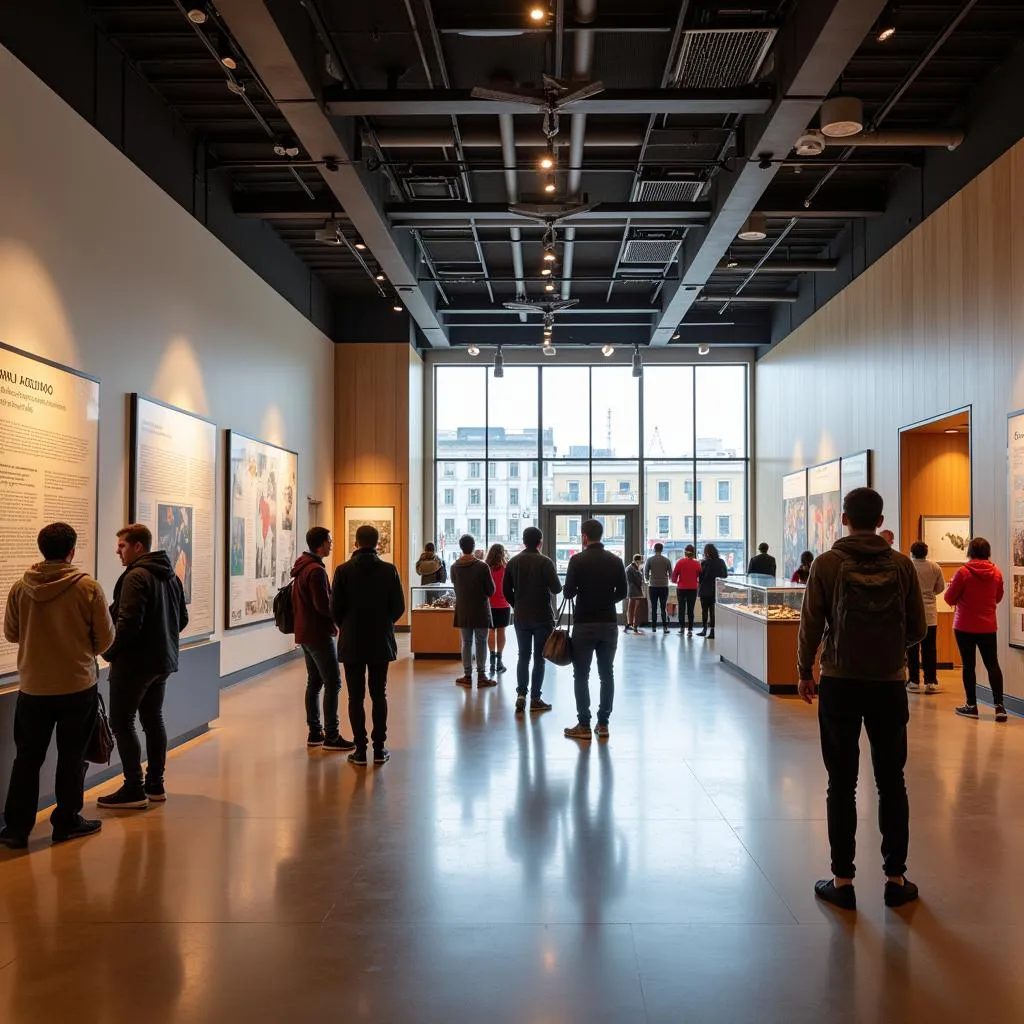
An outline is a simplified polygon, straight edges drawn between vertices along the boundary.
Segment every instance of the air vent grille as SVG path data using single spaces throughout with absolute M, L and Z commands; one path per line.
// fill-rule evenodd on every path
M 648 202 L 693 202 L 698 199 L 704 187 L 704 182 L 699 180 L 684 180 L 667 179 L 663 180 L 645 180 L 640 182 L 637 197 L 639 201 Z
M 404 179 L 411 198 L 415 200 L 436 200 L 447 201 L 462 198 L 458 180 L 454 178 L 442 177 L 420 177 L 412 176 Z
M 647 266 L 660 267 L 670 262 L 674 257 L 683 237 L 683 229 L 635 229 L 631 234 L 624 249 L 621 263 L 626 264 L 641 264 Z
M 701 89 L 735 88 L 750 84 L 754 81 L 776 34 L 773 28 L 758 29 L 721 29 L 695 30 L 685 33 L 675 87 Z

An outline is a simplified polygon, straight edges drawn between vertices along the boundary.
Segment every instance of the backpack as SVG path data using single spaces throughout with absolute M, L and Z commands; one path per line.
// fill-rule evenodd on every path
M 891 551 L 885 551 L 876 556 L 859 558 L 843 555 L 834 592 L 831 627 L 837 665 L 851 676 L 866 679 L 885 679 L 899 673 L 906 665 L 906 599 L 898 564 Z
M 291 635 L 295 633 L 295 623 L 293 603 L 293 590 L 294 580 L 279 589 L 273 600 L 273 610 L 276 627 L 282 634 Z

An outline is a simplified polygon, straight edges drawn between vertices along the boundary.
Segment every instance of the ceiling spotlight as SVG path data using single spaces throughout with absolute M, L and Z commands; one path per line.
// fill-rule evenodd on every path
M 642 377 L 643 367 L 638 344 L 634 346 L 634 350 L 632 360 L 632 375 L 634 378 L 638 378 Z
M 299 155 L 300 150 L 294 139 L 287 138 L 276 141 L 273 147 L 273 151 L 276 156 L 293 158 Z
M 324 227 L 315 231 L 314 238 L 317 241 L 328 245 L 339 246 L 343 244 L 343 238 L 340 225 L 337 221 L 329 220 Z
M 602 354 L 606 357 L 611 357 L 614 353 L 614 346 L 610 344 L 605 344 L 601 350 Z
M 892 39 L 896 33 L 896 27 L 890 23 L 888 24 L 883 24 L 880 28 L 877 35 L 877 42 L 884 43 Z
M 737 236 L 740 240 L 747 241 L 763 241 L 767 237 L 765 216 L 761 213 L 753 212 L 747 219 Z
M 195 25 L 202 25 L 206 23 L 209 17 L 207 8 L 208 4 L 193 4 L 186 9 L 186 15 L 189 21 Z
M 544 192 L 549 194 L 553 194 L 556 190 L 556 183 L 552 180 L 548 180 L 544 186 Z
M 552 272 L 551 268 L 545 265 L 540 272 L 542 276 L 550 276 Z
M 863 129 L 863 110 L 861 100 L 851 96 L 836 96 L 824 101 L 820 111 L 820 128 L 823 134 L 832 138 L 844 138 L 859 134 Z
M 701 343 L 697 349 L 698 355 L 703 356 L 707 356 L 710 352 L 710 346 L 706 343 Z
M 550 154 L 546 154 L 539 160 L 539 167 L 544 170 L 551 170 L 554 166 L 554 159 Z
M 379 282 L 383 282 L 387 279 L 384 273 L 378 272 L 375 276 L 375 280 Z
M 494 363 L 494 369 L 493 374 L 495 378 L 503 378 L 504 374 L 504 368 L 503 355 L 499 344 L 496 351 Z
M 554 284 L 550 281 L 545 284 L 544 288 L 545 292 L 554 292 L 555 288 Z
M 944 434 L 951 435 L 955 435 L 959 433 L 959 430 L 955 428 L 948 428 L 944 430 Z
M 475 357 L 479 355 L 480 351 L 479 347 L 475 343 L 469 345 L 467 349 L 468 354 L 472 357 Z
M 361 238 L 362 237 L 357 236 L 354 242 L 354 248 L 357 250 L 362 251 L 366 250 L 367 247 L 365 243 Z
M 680 337 L 680 335 L 679 331 L 677 331 L 672 335 L 671 340 L 674 341 L 678 341 Z
M 795 144 L 794 149 L 797 155 L 803 157 L 814 157 L 819 156 L 825 151 L 825 137 L 820 131 L 810 130 L 800 135 Z
M 546 248 L 544 254 L 543 259 L 545 262 L 554 263 L 557 257 L 553 249 L 551 248 Z
M 215 41 L 215 45 L 218 58 L 223 67 L 229 70 L 234 71 L 238 69 L 238 62 L 234 52 L 228 40 L 218 37 Z
M 539 23 L 547 19 L 547 12 L 543 7 L 536 5 L 529 10 L 529 19 L 535 23 Z

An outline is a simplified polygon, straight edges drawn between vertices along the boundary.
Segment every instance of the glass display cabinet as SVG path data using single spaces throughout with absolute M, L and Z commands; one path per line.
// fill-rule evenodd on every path
M 451 585 L 442 583 L 410 587 L 410 648 L 414 657 L 459 657 L 461 652 L 460 633 L 453 625 L 455 598 L 455 591 Z
M 736 576 L 717 580 L 717 607 L 728 607 L 735 612 L 757 616 L 770 622 L 799 622 L 804 585 L 783 580 L 771 580 L 764 576 Z

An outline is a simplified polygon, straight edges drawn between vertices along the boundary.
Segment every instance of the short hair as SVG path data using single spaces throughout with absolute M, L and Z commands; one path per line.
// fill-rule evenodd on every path
M 428 553 L 435 553 L 435 546 L 433 542 L 427 542 L 425 545 L 425 551 Z
M 813 552 L 806 550 L 800 554 L 800 565 L 807 565 L 813 562 L 814 558 Z
M 635 553 L 632 560 L 634 562 L 642 561 L 642 556 L 640 553 Z
M 525 547 L 535 550 L 540 547 L 543 540 L 543 535 L 541 530 L 535 526 L 530 526 L 523 531 L 522 540 Z
M 582 523 L 581 530 L 582 534 L 589 540 L 593 542 L 601 542 L 604 530 L 603 524 L 598 520 L 594 519 L 590 519 Z
M 461 551 L 465 554 L 473 554 L 476 542 L 474 536 L 466 534 L 459 538 L 459 546 Z
M 758 546 L 758 551 L 762 554 L 767 554 L 769 550 L 769 546 L 766 542 L 761 542 Z
M 306 539 L 307 549 L 311 552 L 322 546 L 330 540 L 330 531 L 326 527 L 320 526 L 314 526 L 309 529 L 306 534 Z
M 654 544 L 654 552 L 659 555 L 664 549 L 664 544 L 659 542 Z
M 130 544 L 141 544 L 148 553 L 152 548 L 152 534 L 150 529 L 146 525 L 138 523 L 134 523 L 126 526 L 119 530 L 116 535 L 118 539 L 124 538 Z
M 696 555 L 696 548 L 691 544 L 687 544 L 684 550 L 684 555 Z
M 37 544 L 40 552 L 45 560 L 56 561 L 64 561 L 77 546 L 77 534 L 73 527 L 66 523 L 56 522 L 47 525 L 41 529 L 37 537 Z
M 360 548 L 376 548 L 379 541 L 379 532 L 373 525 L 365 524 L 358 527 L 355 534 L 356 545 Z
M 851 528 L 858 530 L 874 530 L 882 517 L 884 504 L 881 495 L 871 487 L 859 487 L 848 492 L 843 501 L 843 510 L 847 517 Z
M 922 541 L 917 541 L 910 545 L 910 553 L 912 558 L 920 560 L 927 557 L 929 549 L 927 544 Z
M 967 555 L 969 559 L 989 559 L 991 556 L 991 546 L 989 541 L 982 537 L 975 537 L 970 540 L 967 550 Z

